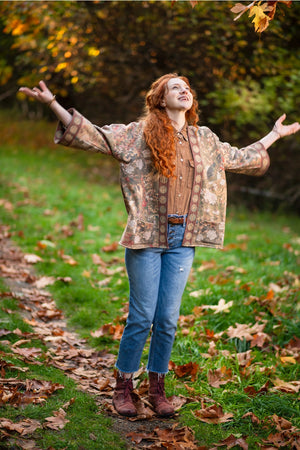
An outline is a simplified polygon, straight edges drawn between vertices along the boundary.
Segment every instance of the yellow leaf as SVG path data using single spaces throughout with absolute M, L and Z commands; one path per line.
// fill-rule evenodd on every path
M 89 57 L 90 56 L 98 56 L 100 52 L 100 50 L 99 50 L 94 47 L 90 47 L 88 50 Z
M 85 270 L 82 272 L 82 276 L 87 277 L 85 278 L 90 278 L 91 276 L 91 275 L 90 271 Z
M 280 357 L 281 362 L 283 363 L 287 363 L 296 364 L 297 362 L 294 357 L 288 356 L 284 357 Z
M 263 4 L 263 5 L 254 6 L 250 9 L 249 16 L 250 17 L 254 16 L 254 20 L 253 18 L 252 23 L 254 23 L 255 29 L 255 31 L 261 32 L 265 30 L 268 27 L 270 19 L 265 13 L 265 11 L 269 11 L 270 9 L 267 4 Z
M 66 69 L 67 63 L 65 62 L 61 63 L 59 63 L 56 68 L 55 71 L 56 72 L 58 72 L 64 69 L 65 67 Z

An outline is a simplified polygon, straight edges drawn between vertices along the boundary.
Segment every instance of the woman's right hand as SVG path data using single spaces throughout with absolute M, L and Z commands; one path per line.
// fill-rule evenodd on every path
M 39 88 L 37 87 L 33 87 L 35 88 L 31 89 L 27 87 L 22 87 L 18 90 L 23 93 L 29 97 L 33 98 L 45 104 L 50 104 L 51 101 L 55 99 L 55 97 L 49 89 L 44 81 L 40 81 L 39 84 Z

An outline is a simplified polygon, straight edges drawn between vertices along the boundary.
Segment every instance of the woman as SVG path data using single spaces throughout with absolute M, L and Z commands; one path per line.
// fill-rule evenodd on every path
M 121 342 L 116 366 L 118 370 L 113 402 L 119 414 L 127 416 L 136 416 L 137 412 L 131 396 L 133 373 L 138 370 L 144 345 L 151 329 L 151 339 L 147 369 L 149 373 L 149 399 L 156 413 L 161 416 L 170 416 L 174 414 L 173 405 L 165 398 L 164 379 L 167 370 L 176 329 L 182 294 L 190 272 L 196 246 L 219 248 L 223 246 L 226 208 L 226 188 L 225 171 L 257 175 L 263 175 L 269 167 L 268 147 L 281 137 L 295 133 L 300 129 L 299 123 L 283 126 L 284 114 L 277 120 L 271 132 L 257 142 L 241 149 L 220 142 L 217 136 L 206 127 L 198 127 L 197 101 L 187 79 L 176 74 L 167 74 L 155 81 L 146 97 L 146 110 L 143 118 L 128 125 L 118 124 L 101 127 L 95 126 L 75 110 L 65 110 L 57 101 L 44 82 L 39 82 L 39 88 L 20 88 L 22 92 L 49 106 L 60 120 L 55 137 L 55 143 L 112 155 L 119 161 L 121 186 L 128 215 L 128 221 L 120 243 L 125 247 L 125 259 L 130 288 L 129 314 Z

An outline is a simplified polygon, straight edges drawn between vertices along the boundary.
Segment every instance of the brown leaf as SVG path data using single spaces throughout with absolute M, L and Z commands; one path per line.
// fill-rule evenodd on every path
M 117 250 L 119 244 L 117 243 L 119 242 L 114 242 L 106 246 L 102 247 L 102 251 L 107 252 L 113 252 Z
M 213 370 L 211 368 L 208 372 L 208 382 L 212 387 L 216 387 L 217 389 L 221 385 L 228 384 L 226 383 L 234 381 L 232 377 L 232 370 L 227 368 L 226 369 L 226 365 L 221 368 Z
M 229 449 L 236 446 L 243 449 L 244 450 L 248 450 L 248 445 L 244 438 L 238 438 L 232 434 L 230 436 L 223 440 L 213 445 L 219 446 L 223 446 L 226 445 L 226 448 Z
M 197 363 L 191 362 L 188 363 L 180 366 L 178 366 L 171 361 L 170 361 L 169 365 L 169 369 L 174 371 L 177 377 L 181 378 L 182 377 L 187 376 L 191 376 L 192 381 L 195 381 L 196 377 L 197 374 L 199 370 L 199 366 Z
M 4 428 L 11 431 L 15 431 L 19 433 L 19 434 L 23 436 L 28 434 L 32 434 L 37 428 L 41 428 L 42 427 L 40 422 L 36 420 L 30 419 L 25 419 L 20 421 L 16 423 L 12 422 L 10 419 L 0 418 L 0 428 Z
M 55 430 L 59 430 L 63 429 L 66 424 L 70 421 L 65 418 L 66 414 L 66 412 L 61 408 L 60 407 L 59 411 L 55 411 L 54 414 L 54 416 L 46 418 L 45 420 L 49 423 L 45 424 L 45 427 L 50 428 Z
M 224 413 L 221 406 L 215 404 L 205 408 L 200 409 L 202 410 L 197 410 L 193 412 L 194 416 L 200 420 L 207 423 L 211 423 L 215 424 L 220 423 L 224 423 L 230 421 L 235 416 L 231 413 Z
M 252 412 L 249 412 L 245 414 L 241 417 L 243 418 L 250 417 L 253 424 L 254 423 L 259 425 L 261 422 L 259 418 Z
M 54 284 L 56 280 L 55 277 L 51 276 L 50 277 L 46 276 L 43 276 L 34 282 L 34 286 L 38 288 L 38 289 L 42 289 L 47 286 L 50 285 Z
M 93 332 L 91 332 L 91 336 L 96 338 L 105 336 L 109 336 L 113 338 L 115 340 L 120 340 L 122 336 L 124 328 L 124 325 L 116 324 L 118 325 L 114 325 L 111 323 L 109 323 L 104 325 L 97 330 Z
M 39 348 L 32 347 L 30 348 L 12 348 L 12 350 L 13 352 L 22 356 L 28 359 L 32 359 L 41 356 L 42 352 L 43 351 Z
M 24 257 L 25 262 L 32 264 L 34 264 L 38 262 L 41 262 L 42 260 L 42 258 L 37 255 L 33 254 L 25 254 Z
M 94 264 L 104 266 L 102 267 L 106 267 L 107 266 L 107 262 L 106 264 L 103 259 L 97 254 L 92 254 L 92 260 Z
M 250 397 L 254 397 L 259 394 L 268 392 L 269 388 L 269 384 L 270 384 L 269 380 L 258 390 L 256 390 L 253 386 L 249 386 L 245 388 L 244 387 L 244 392 Z
M 291 393 L 298 393 L 300 389 L 300 381 L 296 381 L 286 382 L 277 378 L 276 379 L 272 381 L 274 385 L 274 389 L 284 392 Z
M 203 261 L 201 265 L 197 268 L 197 272 L 201 272 L 207 270 L 216 269 L 217 267 L 217 265 L 215 260 L 211 260 L 209 261 Z

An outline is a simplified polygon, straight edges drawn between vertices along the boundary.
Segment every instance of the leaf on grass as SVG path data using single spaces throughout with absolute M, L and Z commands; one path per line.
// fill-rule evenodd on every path
M 13 352 L 22 356 L 29 360 L 32 359 L 40 357 L 42 354 L 42 350 L 39 348 L 32 347 L 30 348 L 12 348 L 12 350 Z
M 25 262 L 32 264 L 33 264 L 43 261 L 43 259 L 37 255 L 33 254 L 25 254 L 24 257 Z
M 215 269 L 217 268 L 217 265 L 215 260 L 211 260 L 209 261 L 203 261 L 201 265 L 197 268 L 197 272 L 202 272 L 206 270 Z
M 94 264 L 103 266 L 104 267 L 108 266 L 107 265 L 107 263 L 97 254 L 92 254 L 92 260 Z
M 45 427 L 55 430 L 59 430 L 63 429 L 68 422 L 71 422 L 64 416 L 66 416 L 66 412 L 61 408 L 59 410 L 54 412 L 54 415 L 45 419 L 47 422 L 45 425 Z
M 169 370 L 173 370 L 175 372 L 176 376 L 180 378 L 183 377 L 187 376 L 191 376 L 192 381 L 195 381 L 196 377 L 197 374 L 199 370 L 199 366 L 197 363 L 191 362 L 190 362 L 186 364 L 177 366 L 174 362 L 170 361 L 169 364 Z
M 232 371 L 231 369 L 224 366 L 222 367 L 214 370 L 210 369 L 207 376 L 209 385 L 210 385 L 217 388 L 229 382 L 233 382 L 235 380 L 232 376 Z
M 281 356 L 280 359 L 283 364 L 297 364 L 297 362 L 295 358 L 291 356 Z
M 55 243 L 51 242 L 53 241 L 45 240 L 40 240 L 42 241 L 38 241 L 37 244 L 38 248 L 43 249 L 48 248 L 46 247 L 54 248 L 56 247 Z
M 84 277 L 89 278 L 91 277 L 91 272 L 86 270 L 84 270 L 81 275 Z
M 206 309 L 210 309 L 214 310 L 214 314 L 216 314 L 220 312 L 229 312 L 229 307 L 230 309 L 233 305 L 233 301 L 230 301 L 226 303 L 226 300 L 222 298 L 221 298 L 218 303 L 218 305 L 202 305 L 202 308 Z
M 177 428 L 178 424 L 174 424 L 172 427 L 168 427 L 162 428 L 157 427 L 151 432 L 130 432 L 125 436 L 128 437 L 136 444 L 140 444 L 143 440 L 155 442 L 154 446 L 148 448 L 165 448 L 175 450 L 195 450 L 199 448 L 194 441 L 194 436 L 193 432 L 190 428 L 186 427 Z
M 257 424 L 259 425 L 261 422 L 259 418 L 252 412 L 249 412 L 245 414 L 241 417 L 244 418 L 250 417 L 250 418 L 252 422 L 252 423 Z
M 101 251 L 102 250 L 104 252 L 113 252 L 117 250 L 119 244 L 117 243 L 119 242 L 114 242 L 106 246 L 102 247 Z
M 50 285 L 54 284 L 56 280 L 55 277 L 51 276 L 43 276 L 34 282 L 34 286 L 39 289 L 42 289 L 47 286 Z
M 197 410 L 193 412 L 194 416 L 201 421 L 211 424 L 225 423 L 231 420 L 235 416 L 231 413 L 224 413 L 222 407 L 215 404 L 210 406 L 206 408 L 202 408 L 201 410 Z
M 249 386 L 245 388 L 244 387 L 244 392 L 250 397 L 255 397 L 259 394 L 268 392 L 269 388 L 269 384 L 270 384 L 269 380 L 258 390 L 256 390 L 253 386 Z
M 232 434 L 231 435 L 219 442 L 214 444 L 215 445 L 218 447 L 219 446 L 225 446 L 226 444 L 226 448 L 229 449 L 233 447 L 238 446 L 238 448 L 242 448 L 244 450 L 248 450 L 248 445 L 244 437 L 237 437 Z
M 12 422 L 10 419 L 0 418 L 0 426 L 1 430 L 2 428 L 6 429 L 10 431 L 15 431 L 21 435 L 22 436 L 29 435 L 27 434 L 32 434 L 37 429 L 42 427 L 40 422 L 36 420 L 32 419 L 25 419 L 20 421 L 16 423 Z
M 237 353 L 237 356 L 236 354 L 239 364 L 239 366 L 245 367 L 249 367 L 249 364 L 250 366 L 252 360 L 251 355 L 252 350 L 247 350 L 249 351 Z
M 112 339 L 116 340 L 120 340 L 122 336 L 124 328 L 124 325 L 116 324 L 118 325 L 114 325 L 111 323 L 107 323 L 109 324 L 105 324 L 97 330 L 93 332 L 91 332 L 91 336 L 97 338 L 105 336 L 109 336 L 113 338 Z
M 272 381 L 274 385 L 274 389 L 284 392 L 289 393 L 298 393 L 300 389 L 300 381 L 296 381 L 286 382 L 278 378 L 276 378 L 276 379 Z

